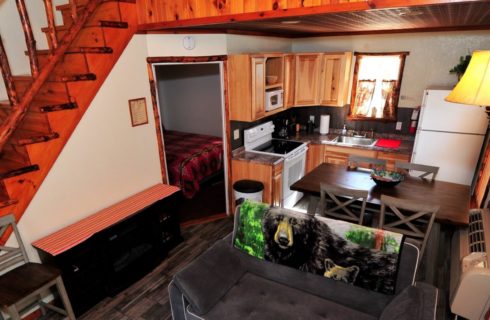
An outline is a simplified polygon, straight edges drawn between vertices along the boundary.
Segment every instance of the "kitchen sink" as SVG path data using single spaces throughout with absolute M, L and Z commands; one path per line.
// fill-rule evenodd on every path
M 339 136 L 334 139 L 331 141 L 341 144 L 353 145 L 370 146 L 374 146 L 374 145 L 377 141 L 377 139 L 365 138 L 365 137 L 345 136 Z

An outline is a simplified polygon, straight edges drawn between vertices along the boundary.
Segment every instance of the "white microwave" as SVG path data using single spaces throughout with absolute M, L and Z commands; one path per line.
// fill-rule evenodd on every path
M 270 111 L 279 108 L 283 107 L 283 91 L 282 89 L 278 89 L 276 90 L 266 91 L 265 94 L 265 111 Z

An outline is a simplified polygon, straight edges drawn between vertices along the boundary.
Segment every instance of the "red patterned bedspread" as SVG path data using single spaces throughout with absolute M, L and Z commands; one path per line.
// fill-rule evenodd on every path
M 167 166 L 170 184 L 180 187 L 185 197 L 190 199 L 199 191 L 201 182 L 206 178 L 223 169 L 223 146 L 222 139 L 218 137 L 166 130 L 164 135 Z

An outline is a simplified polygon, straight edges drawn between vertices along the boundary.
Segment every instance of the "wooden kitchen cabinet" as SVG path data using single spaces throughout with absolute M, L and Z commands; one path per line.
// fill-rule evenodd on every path
M 264 95 L 266 82 L 265 84 L 265 58 L 261 57 L 252 57 L 251 67 L 252 75 L 252 97 L 251 112 L 253 119 L 258 119 L 265 116 L 265 99 Z
M 402 162 L 410 162 L 410 159 L 411 155 L 405 154 L 393 153 L 387 152 L 383 152 L 379 151 L 378 154 L 378 159 L 382 159 L 387 161 L 386 168 L 389 170 L 395 170 L 395 164 L 397 161 Z
M 319 85 L 320 62 L 322 54 L 320 53 L 305 53 L 303 54 L 296 54 L 295 59 L 296 69 L 295 82 L 294 105 L 297 106 L 305 106 L 318 105 L 319 99 L 318 93 Z
M 311 171 L 324 162 L 324 160 L 325 146 L 321 144 L 310 144 L 308 147 L 307 155 L 306 160 L 306 165 L 305 174 L 309 173 Z
M 297 54 L 295 59 L 296 67 L 296 78 L 295 95 L 294 106 L 300 106 L 320 105 L 331 106 L 343 106 L 347 103 L 348 98 L 352 60 L 352 52 L 344 52 L 340 53 L 311 53 Z
M 324 158 L 324 162 L 328 163 L 346 165 L 348 164 L 349 155 L 356 155 L 366 157 L 377 158 L 377 151 L 371 150 L 362 149 L 350 147 L 335 146 L 327 145 L 325 148 Z
M 243 121 L 251 122 L 256 120 L 285 110 L 285 106 L 273 110 L 269 112 L 265 110 L 266 104 L 266 92 L 270 90 L 277 90 L 284 89 L 284 54 L 266 54 L 254 55 L 244 54 L 242 55 L 232 55 L 228 57 L 228 85 L 230 112 L 230 120 Z M 267 83 L 267 76 L 276 76 L 278 80 L 274 83 Z
M 263 198 L 263 202 L 271 205 L 280 206 L 282 205 L 282 180 L 283 162 L 276 164 L 271 164 L 248 161 L 238 160 L 234 159 L 232 162 L 232 185 L 237 181 L 245 179 L 250 180 L 259 181 L 264 184 Z M 235 200 L 233 196 L 232 202 L 234 208 Z
M 295 76 L 296 72 L 295 67 L 295 55 L 291 54 L 286 54 L 284 57 L 284 104 L 286 108 L 294 106 L 295 88 Z
M 322 55 L 321 60 L 320 80 L 319 103 L 321 105 L 334 106 L 343 106 L 347 103 L 349 90 L 351 66 L 352 62 L 352 52 L 346 52 L 342 53 L 326 53 Z

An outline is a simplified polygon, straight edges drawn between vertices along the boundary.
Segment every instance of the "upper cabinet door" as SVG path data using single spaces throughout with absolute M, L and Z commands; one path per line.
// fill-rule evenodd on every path
M 347 104 L 352 60 L 352 52 L 344 52 L 346 53 L 334 54 L 323 54 L 321 60 L 320 83 L 320 93 L 319 102 L 321 105 L 336 106 L 343 106 Z
M 255 119 L 265 116 L 265 58 L 261 57 L 253 57 L 251 62 L 252 66 L 252 117 Z
M 320 62 L 321 54 L 315 53 L 313 54 L 297 54 L 295 59 L 296 67 L 296 71 L 294 103 L 295 106 L 301 106 L 318 105 L 319 101 L 318 97 Z
M 284 105 L 288 108 L 294 106 L 295 88 L 295 56 L 291 54 L 284 55 Z

